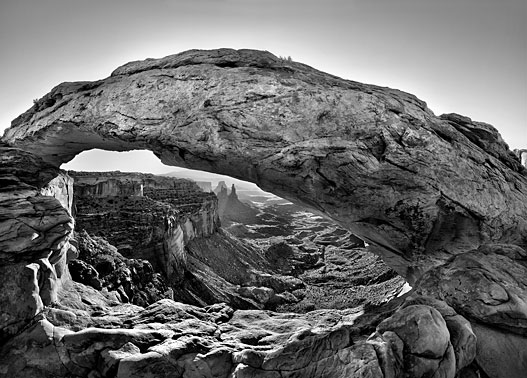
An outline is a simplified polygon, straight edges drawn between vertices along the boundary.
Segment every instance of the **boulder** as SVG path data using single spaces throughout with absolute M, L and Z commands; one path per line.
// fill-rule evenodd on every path
M 384 320 L 377 328 L 377 332 L 381 334 L 392 332 L 400 338 L 403 344 L 404 362 L 403 370 L 406 377 L 447 377 L 454 378 L 456 371 L 456 363 L 453 346 L 450 341 L 450 334 L 445 321 L 437 310 L 427 305 L 409 305 L 396 312 L 393 316 Z
M 527 255 L 524 249 L 514 246 L 492 245 L 486 245 L 455 257 L 448 263 L 427 272 L 416 286 L 416 291 L 421 294 L 435 297 L 445 301 L 460 314 L 471 320 L 475 320 L 522 335 L 527 336 Z
M 485 245 L 452 258 L 448 263 L 430 270 L 417 283 L 415 289 L 417 293 L 438 298 L 446 302 L 458 313 L 469 321 L 477 340 L 477 351 L 476 360 L 483 371 L 490 377 L 521 377 L 527 369 L 527 357 L 524 346 L 527 342 L 527 280 L 527 254 L 524 249 L 513 245 L 493 244 L 495 245 Z M 467 338 L 468 325 L 464 321 L 456 323 L 455 332 L 462 340 Z
M 434 298 L 421 296 L 414 293 L 405 300 L 403 307 L 414 305 L 427 305 L 437 310 L 441 315 L 445 321 L 448 330 L 450 334 L 450 341 L 454 349 L 454 353 L 456 358 L 456 371 L 458 372 L 471 364 L 476 356 L 476 336 L 469 321 L 462 316 L 456 313 L 454 309 L 442 301 Z

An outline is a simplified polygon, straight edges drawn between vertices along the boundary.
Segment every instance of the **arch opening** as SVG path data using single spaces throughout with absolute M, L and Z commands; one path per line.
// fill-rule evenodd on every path
M 164 166 L 150 151 L 112 152 L 95 149 L 81 154 L 63 166 L 74 179 L 74 214 L 76 221 L 75 241 L 80 251 L 79 259 L 69 262 L 74 280 L 111 293 L 122 301 L 146 305 L 165 297 L 200 306 L 224 302 L 235 308 L 261 308 L 282 311 L 304 312 L 321 308 L 344 308 L 385 303 L 400 293 L 405 281 L 374 255 L 366 251 L 363 241 L 330 220 L 263 190 L 254 184 L 228 177 L 205 172 Z M 127 283 L 123 285 L 123 272 L 128 272 Z

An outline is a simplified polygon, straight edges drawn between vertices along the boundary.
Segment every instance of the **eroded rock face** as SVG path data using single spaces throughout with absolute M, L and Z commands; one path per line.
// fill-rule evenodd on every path
M 429 271 L 418 281 L 416 292 L 441 299 L 471 322 L 477 339 L 478 351 L 476 361 L 490 377 L 509 376 L 519 377 L 526 372 L 527 356 L 525 352 L 527 345 L 527 253 L 523 248 L 511 245 L 484 245 L 479 248 L 457 256 L 447 263 Z
M 104 311 L 98 310 L 96 315 L 84 319 L 91 328 L 72 331 L 69 323 L 51 312 L 40 315 L 30 327 L 0 348 L 0 376 L 56 376 L 145 377 L 207 377 L 211 378 L 262 377 L 301 377 L 305 378 L 336 377 L 455 377 L 474 357 L 476 341 L 469 324 L 462 332 L 455 331 L 463 318 L 444 302 L 430 298 L 415 296 L 394 313 L 395 306 L 388 306 L 378 313 L 364 313 L 363 309 L 321 310 L 305 314 L 278 313 L 256 310 L 234 310 L 223 303 L 201 308 L 164 299 L 143 309 L 114 308 L 105 314 L 114 319 L 113 327 L 101 327 L 100 319 Z M 70 309 L 70 313 L 82 318 L 82 310 Z M 390 317 L 378 324 L 386 316 Z
M 527 214 L 525 201 L 527 182 L 524 169 L 493 127 L 453 114 L 437 117 L 418 98 L 400 91 L 347 81 L 315 70 L 303 64 L 283 61 L 268 52 L 221 49 L 209 51 L 194 50 L 160 59 L 129 63 L 115 70 L 109 78 L 94 82 L 65 83 L 58 86 L 12 123 L 3 139 L 9 144 L 37 152 L 46 161 L 57 165 L 71 159 L 81 151 L 92 148 L 123 150 L 145 148 L 154 151 L 165 163 L 226 174 L 257 183 L 262 188 L 325 213 L 369 242 L 392 267 L 412 282 L 431 265 L 438 265 L 452 255 L 487 242 L 505 242 L 526 246 Z
M 68 242 L 73 230 L 73 220 L 70 212 L 73 195 L 71 178 L 32 154 L 14 148 L 0 147 L 0 287 L 0 342 L 17 333 L 31 319 L 49 305 L 57 301 L 57 297 L 63 283 L 69 279 L 67 267 L 68 253 L 75 254 L 75 250 Z
M 455 375 L 456 369 L 456 363 L 453 348 L 450 342 L 450 335 L 445 321 L 439 312 L 430 306 L 420 305 L 411 305 L 397 312 L 391 317 L 385 320 L 378 326 L 377 331 L 387 337 L 399 338 L 402 342 L 405 353 L 404 370 L 407 375 L 416 377 L 429 376 L 440 376 L 451 377 Z

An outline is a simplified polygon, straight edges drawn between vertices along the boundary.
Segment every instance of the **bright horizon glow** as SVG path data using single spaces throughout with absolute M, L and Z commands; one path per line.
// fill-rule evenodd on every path
M 117 171 L 128 172 L 138 172 L 158 174 L 165 174 L 170 172 L 176 170 L 176 167 L 164 165 L 151 151 L 145 150 L 134 150 L 121 152 L 115 151 L 109 151 L 97 149 L 92 149 L 80 153 L 68 163 L 62 164 L 60 168 L 65 170 L 103 172 Z
M 31 107 L 33 99 L 39 98 L 63 81 L 92 81 L 108 77 L 115 68 L 130 61 L 161 57 L 192 49 L 210 49 L 223 47 L 267 50 L 278 56 L 291 56 L 294 60 L 345 79 L 394 88 L 411 93 L 424 100 L 437 115 L 454 112 L 493 125 L 512 149 L 527 147 L 527 2 L 523 0 L 398 0 L 328 0 L 324 2 L 316 0 L 154 0 L 147 2 L 136 0 L 89 1 L 71 0 L 3 0 L 0 5 L 0 49 L 2 56 L 0 103 L 0 135 L 11 121 Z
M 247 181 L 241 180 L 228 176 L 174 166 L 165 165 L 150 150 L 134 150 L 122 152 L 114 151 L 108 151 L 97 149 L 92 149 L 80 153 L 73 159 L 70 162 L 62 164 L 60 168 L 64 170 L 95 172 L 109 172 L 113 171 L 130 172 L 149 173 L 160 175 L 177 172 L 196 181 L 202 181 L 211 182 L 213 189 L 217 185 L 219 181 L 224 181 L 229 188 L 233 183 L 238 188 L 242 187 L 246 189 L 262 190 L 257 185 Z

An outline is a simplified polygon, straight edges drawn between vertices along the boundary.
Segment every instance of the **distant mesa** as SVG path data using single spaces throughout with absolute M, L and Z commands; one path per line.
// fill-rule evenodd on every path
M 211 182 L 201 181 L 195 181 L 198 186 L 205 192 L 212 192 L 212 184 Z
M 226 181 L 219 181 L 217 185 L 214 189 L 214 193 L 217 195 L 224 191 L 227 195 L 229 194 L 227 186 L 225 182 Z

